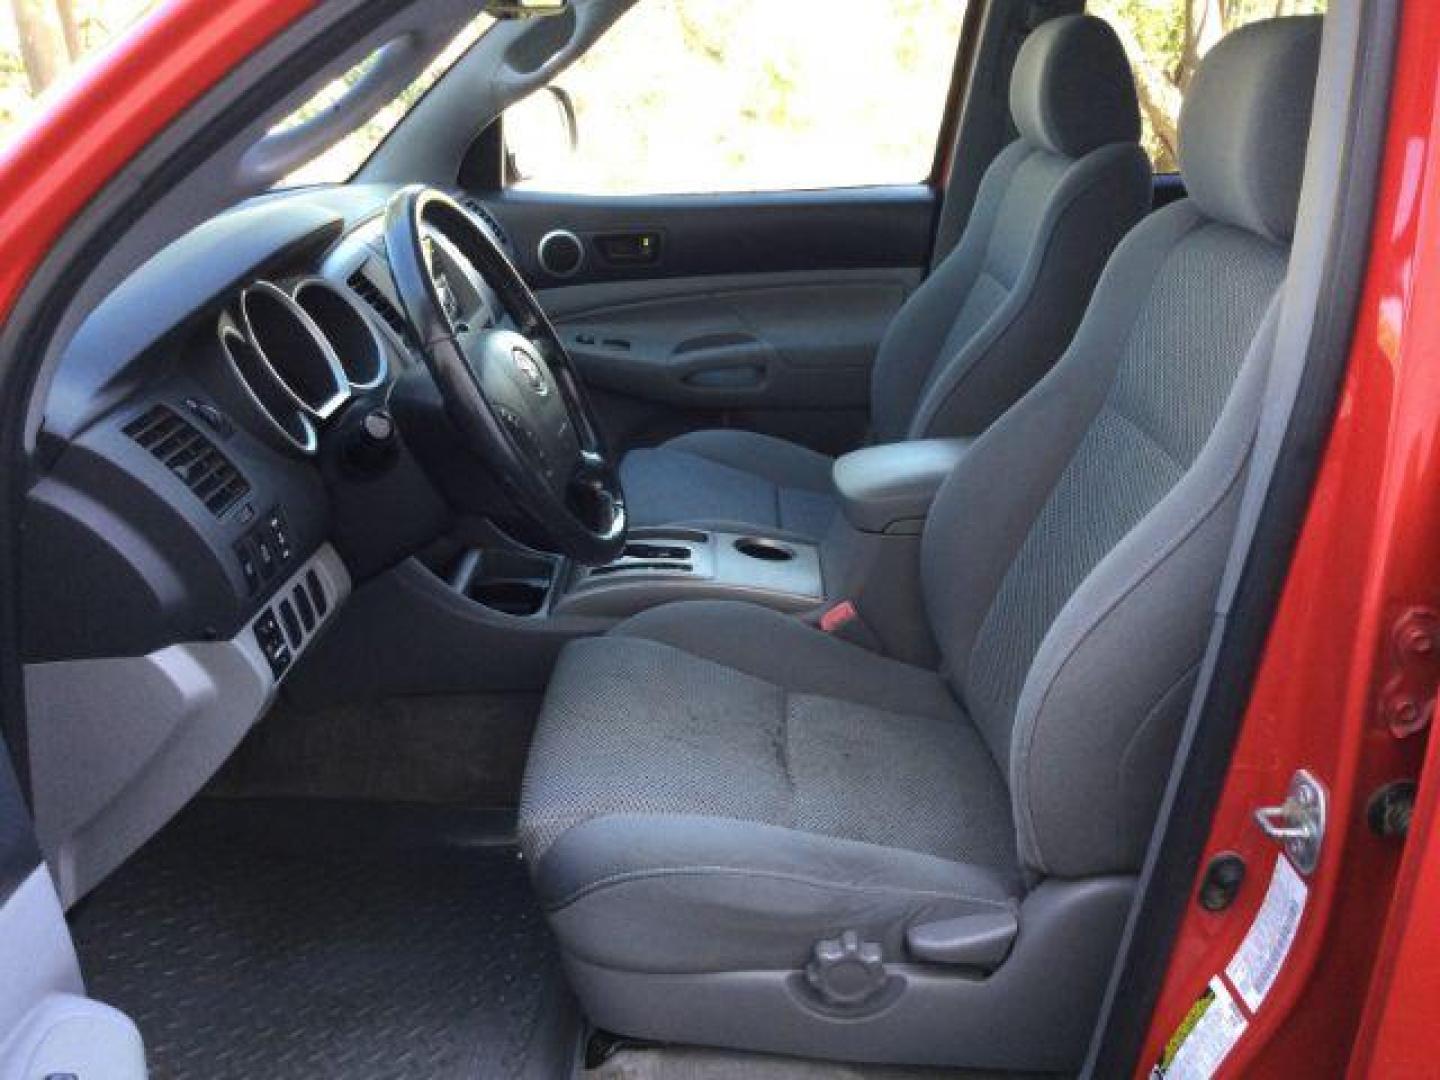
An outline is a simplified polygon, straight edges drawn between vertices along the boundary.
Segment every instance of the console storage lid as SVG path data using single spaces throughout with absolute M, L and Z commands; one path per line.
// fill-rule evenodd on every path
M 847 519 L 856 530 L 872 533 L 918 534 L 938 489 L 967 451 L 973 438 L 915 440 L 864 448 L 842 456 L 835 461 L 833 477 Z

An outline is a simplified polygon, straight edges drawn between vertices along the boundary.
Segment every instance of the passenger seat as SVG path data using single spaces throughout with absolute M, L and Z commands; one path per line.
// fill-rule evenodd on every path
M 997 156 L 982 180 L 970 221 L 955 249 L 898 312 L 880 347 L 871 383 L 872 432 L 875 442 L 978 434 L 1047 373 L 1074 334 L 1102 268 L 1118 242 L 1141 218 L 1150 205 L 1152 172 L 1139 140 L 1140 121 L 1134 80 L 1122 46 L 1109 24 L 1093 16 L 1075 15 L 1049 20 L 1030 34 L 1016 59 L 1010 90 L 1010 109 L 1019 137 Z M 838 505 L 831 478 L 832 458 L 776 438 L 736 429 L 693 431 L 656 448 L 634 450 L 622 461 L 622 480 L 634 526 L 687 525 L 784 532 L 806 540 L 822 537 Z

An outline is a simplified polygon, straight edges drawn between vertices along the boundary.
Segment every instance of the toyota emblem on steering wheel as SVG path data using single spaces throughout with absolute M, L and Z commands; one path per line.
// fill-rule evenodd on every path
M 536 394 L 543 397 L 548 394 L 549 388 L 540 365 L 536 359 L 523 349 L 517 347 L 512 354 L 516 366 L 525 380 Z

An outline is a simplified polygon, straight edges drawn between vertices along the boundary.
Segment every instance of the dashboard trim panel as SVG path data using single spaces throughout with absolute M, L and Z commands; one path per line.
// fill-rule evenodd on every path
M 67 908 L 112 872 L 196 795 L 268 710 L 286 673 L 276 674 L 256 634 L 255 624 L 312 575 L 322 582 L 328 604 L 313 626 L 291 649 L 291 661 L 298 660 L 335 617 L 351 589 L 350 573 L 328 543 L 289 577 L 275 598 L 230 641 L 178 643 L 142 656 L 61 661 L 26 665 L 25 688 L 30 721 L 36 831 Z

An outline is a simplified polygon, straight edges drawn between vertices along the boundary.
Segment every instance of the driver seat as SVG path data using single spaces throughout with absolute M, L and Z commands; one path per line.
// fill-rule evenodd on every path
M 999 154 L 984 175 L 969 222 L 958 244 L 896 314 L 880 346 L 871 379 L 871 435 L 879 443 L 978 433 L 1028 390 L 1058 358 L 1075 330 L 1101 270 L 1116 245 L 1150 207 L 1152 170 L 1139 142 L 1141 127 L 1134 78 L 1115 30 L 1097 16 L 1069 15 L 1046 21 L 1028 36 L 1014 63 L 1009 106 L 1019 137 Z M 839 505 L 831 477 L 833 459 L 797 444 L 741 429 L 695 431 L 655 447 L 632 450 L 622 461 L 621 476 L 632 524 L 639 526 L 685 525 L 779 532 L 810 541 L 822 538 Z
M 573 984 L 594 1024 L 628 1036 L 838 1059 L 1025 1070 L 1076 1070 L 1094 1023 L 1209 636 L 1214 598 L 1231 543 L 1262 399 L 1296 215 L 1321 33 L 1318 17 L 1256 22 L 1217 44 L 1195 77 L 1181 117 L 1182 163 L 1191 197 L 1151 216 L 1115 252 L 1073 343 L 1049 376 L 975 442 L 942 488 L 922 539 L 923 610 L 944 658 L 938 672 L 896 662 L 758 605 L 714 602 L 662 606 L 562 652 L 534 739 L 520 808 L 519 839 Z

